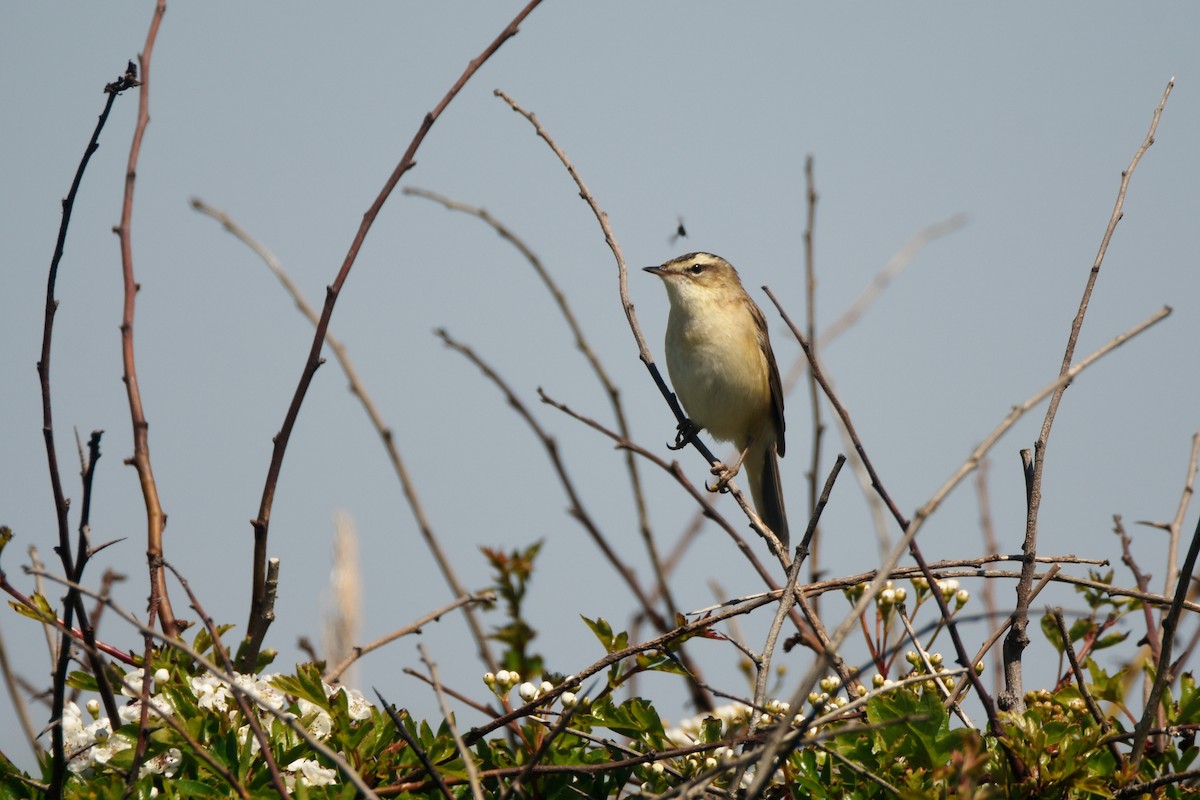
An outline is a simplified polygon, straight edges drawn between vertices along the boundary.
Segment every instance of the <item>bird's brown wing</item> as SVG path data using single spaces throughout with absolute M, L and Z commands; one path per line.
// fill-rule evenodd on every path
M 775 429 L 776 451 L 781 458 L 785 453 L 785 429 L 783 392 L 780 374 L 770 343 L 765 317 L 759 306 L 750 300 L 750 309 L 757 328 L 757 337 L 760 348 L 767 361 L 771 400 L 771 411 Z

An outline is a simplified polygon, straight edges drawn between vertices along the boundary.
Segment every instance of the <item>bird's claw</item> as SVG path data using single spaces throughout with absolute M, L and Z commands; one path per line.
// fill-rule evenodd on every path
M 687 446 L 695 437 L 701 429 L 701 428 L 690 419 L 684 419 L 677 427 L 677 431 L 674 443 L 667 445 L 668 449 L 673 450 L 680 450 Z
M 707 491 L 715 493 L 729 493 L 729 481 L 737 474 L 737 470 L 730 468 L 722 462 L 718 462 L 712 466 L 710 472 L 718 479 L 711 485 L 705 484 Z

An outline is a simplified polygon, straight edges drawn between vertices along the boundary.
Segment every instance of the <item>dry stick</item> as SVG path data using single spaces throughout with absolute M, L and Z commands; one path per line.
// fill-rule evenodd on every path
M 585 357 L 609 399 L 620 435 L 628 440 L 632 437 L 618 389 L 587 340 L 580 325 L 565 296 L 539 258 L 527 244 L 485 209 L 469 205 L 430 191 L 407 186 L 401 193 L 431 200 L 450 210 L 457 211 L 476 217 L 491 227 L 499 236 L 514 246 L 528 261 L 553 298 L 574 337 L 576 347 Z M 632 452 L 626 451 L 625 458 L 640 529 L 657 581 L 656 592 L 661 593 L 667 604 L 669 614 L 673 616 L 678 608 L 672 597 L 650 524 L 644 493 L 637 466 L 637 460 Z
M 629 450 L 650 461 L 673 477 L 697 502 L 701 507 L 701 514 L 717 523 L 734 541 L 740 551 L 750 560 L 751 564 L 768 585 L 773 589 L 779 589 L 778 585 L 754 552 L 736 530 L 712 505 L 705 493 L 702 493 L 689 481 L 675 460 L 669 463 L 654 453 L 633 442 L 623 438 L 616 432 L 609 429 L 594 419 L 581 414 L 546 394 L 540 387 L 537 391 L 542 402 L 553 407 L 608 437 L 615 442 L 617 447 Z M 730 482 L 731 492 L 737 492 L 736 486 Z
M 1165 307 L 1146 320 L 1114 338 L 1023 403 L 1013 408 L 1001 423 L 981 442 L 967 459 L 916 513 L 901 539 L 889 554 L 854 607 L 830 637 L 830 648 L 837 649 L 887 580 L 890 573 L 928 517 L 935 512 L 948 494 L 972 471 L 1003 435 L 1031 408 L 1077 376 L 1081 372 L 1101 357 L 1160 321 L 1170 314 L 1170 308 Z M 823 654 L 805 673 L 792 699 L 792 707 L 802 702 L 824 668 L 828 656 Z M 764 763 L 774 760 L 786 732 L 778 726 L 764 749 Z M 765 778 L 760 776 L 746 797 L 753 798 L 764 788 Z M 967 673 L 974 681 L 977 677 L 972 669 Z
M 1200 452 L 1200 433 L 1195 433 L 1193 437 L 1185 483 L 1175 515 L 1170 523 L 1139 521 L 1140 524 L 1163 529 L 1169 533 L 1166 576 L 1163 594 L 1171 594 L 1178 579 L 1177 564 L 1179 544 L 1183 522 L 1194 491 L 1194 484 Z
M 463 762 L 475 800 L 484 800 L 477 769 L 471 754 L 457 728 L 443 692 L 439 678 L 436 664 L 429 659 L 427 651 L 423 644 L 418 644 L 419 655 L 429 671 L 429 676 L 433 684 L 436 696 L 444 718 Z
M 1106 737 L 1112 732 L 1112 724 L 1104 715 L 1087 687 L 1086 679 L 1070 639 L 1070 635 L 1064 620 L 1062 607 L 1057 607 L 1051 610 L 1080 693 L 1090 713 Z M 1125 767 L 1125 759 L 1114 740 L 1108 739 L 1107 746 L 1117 766 L 1117 771 L 1123 771 Z
M 252 583 L 252 599 L 246 638 L 238 659 L 240 667 L 248 670 L 254 664 L 272 618 L 267 583 L 267 544 L 271 510 L 284 455 L 300 409 L 315 373 L 321 363 L 321 351 L 337 299 L 367 235 L 384 204 L 403 175 L 414 166 L 416 152 L 434 123 L 467 82 L 490 57 L 510 38 L 516 35 L 523 20 L 540 4 L 541 0 L 530 0 L 501 33 L 472 61 L 434 109 L 426 114 L 401 159 L 388 178 L 375 200 L 365 214 L 336 277 L 327 289 L 325 302 L 301 376 L 279 432 L 275 435 L 273 450 L 257 517 L 252 522 L 255 538 Z
M 326 671 L 322 679 L 331 684 L 336 683 L 344 672 L 361 657 L 401 637 L 420 632 L 423 627 L 431 622 L 437 621 L 446 614 L 460 607 L 477 604 L 495 602 L 496 596 L 494 592 L 489 590 L 460 596 L 450 603 L 428 614 L 408 625 L 383 636 L 370 643 L 353 647 L 350 653 L 340 663 Z
M 1134 559 L 1131 548 L 1131 540 L 1124 527 L 1122 517 L 1118 514 L 1113 514 L 1114 531 L 1120 538 L 1122 553 L 1122 560 L 1130 569 L 1135 579 L 1139 591 L 1149 592 L 1149 576 L 1142 571 Z M 1150 650 L 1152 659 L 1157 659 L 1161 651 L 1161 642 L 1152 607 L 1146 603 L 1142 604 L 1146 627 L 1146 643 Z
M 975 486 L 980 518 L 980 527 L 982 534 L 985 552 L 989 554 L 998 553 L 998 543 L 996 539 L 990 505 L 988 486 L 989 461 L 985 459 L 980 462 L 976 476 Z M 986 611 L 991 616 L 997 616 L 997 607 L 994 587 L 991 581 L 985 581 L 981 592 Z M 995 675 L 993 691 L 998 693 L 1002 688 L 1001 680 L 1002 664 L 999 654 L 993 654 L 993 668 Z
M 815 219 L 818 197 L 815 187 L 813 156 L 807 155 L 805 162 L 806 204 L 806 224 L 803 236 L 805 278 L 806 329 L 809 340 L 817 350 L 824 340 L 817 340 L 816 323 L 816 285 L 813 237 L 815 229 Z M 815 511 L 818 500 L 818 471 L 820 463 L 821 447 L 825 426 L 822 418 L 818 384 L 810 371 L 808 371 L 809 396 L 813 428 L 810 463 L 808 472 L 809 494 L 809 513 L 811 517 Z M 821 578 L 819 559 L 819 538 L 813 537 L 809 576 L 812 583 Z M 819 605 L 814 601 L 814 609 L 819 611 Z
M 350 385 L 350 390 L 359 400 L 379 435 L 399 480 L 419 530 L 448 584 L 459 598 L 470 594 L 459 581 L 430 524 L 405 464 L 394 441 L 393 431 L 385 423 L 376 405 L 366 390 L 341 341 L 327 330 L 326 343 L 335 355 Z M 315 326 L 320 318 L 273 253 L 251 236 L 224 212 L 210 206 L 196 197 L 190 202 L 194 209 L 215 219 L 230 233 L 253 250 L 278 279 L 303 315 Z M 498 668 L 487 642 L 487 637 L 471 603 L 463 606 L 464 616 L 471 631 L 481 658 L 492 672 Z
M 83 594 L 103 602 L 116 614 L 144 635 L 149 635 L 166 646 L 181 651 L 222 681 L 232 694 L 243 696 L 251 700 L 257 700 L 253 692 L 240 685 L 233 674 L 225 671 L 214 662 L 194 649 L 182 638 L 170 638 L 138 620 L 133 614 L 110 598 L 103 597 L 97 592 L 77 583 L 45 571 L 25 568 L 26 574 L 38 575 L 65 586 L 74 587 Z M 378 800 L 378 796 L 344 758 L 313 735 L 294 715 L 267 705 L 260 705 L 262 710 L 270 714 L 289 728 L 312 748 L 330 760 L 339 770 L 365 797 Z
M 1069 370 L 1093 289 L 1114 230 L 1123 215 L 1123 207 L 1130 178 L 1143 155 L 1153 143 L 1156 130 L 1165 104 L 1174 85 L 1174 77 L 1168 83 L 1154 114 L 1146 137 L 1135 153 L 1129 165 L 1123 172 L 1114 207 L 1087 280 L 1079 306 L 1071 327 L 1059 375 L 1066 375 Z M 1029 590 L 1032 583 L 1033 565 L 1026 560 L 1023 577 L 1016 587 L 1016 606 L 1013 613 L 1014 623 L 1005 640 L 1003 652 L 1006 690 L 998 696 L 1001 708 L 1018 712 L 1024 711 L 1022 665 L 1022 655 L 1029 642 L 1026 630 L 1028 624 Z M 1030 556 L 1036 552 L 1046 445 L 1060 402 L 1069 382 L 1064 382 L 1055 392 L 1049 403 L 1040 433 L 1034 445 L 1033 464 L 1029 480 L 1026 528 L 1022 551 Z
M 1171 664 L 1171 654 L 1179 618 L 1190 587 L 1190 579 L 1177 582 L 1174 600 L 1162 623 L 1162 650 L 1157 661 L 1154 682 L 1142 716 L 1135 728 L 1131 757 L 1135 771 L 1140 765 L 1150 728 L 1156 717 L 1166 684 L 1173 679 Z M 1192 576 L 1200 550 L 1200 518 L 1197 525 L 1180 574 Z
M 152 471 L 148 440 L 148 425 L 141 397 L 135 362 L 133 329 L 136 300 L 140 287 L 134 276 L 132 241 L 132 220 L 134 193 L 140 151 L 149 119 L 149 93 L 151 56 L 161 21 L 166 10 L 165 0 L 157 1 L 143 50 L 139 57 L 141 69 L 141 86 L 137 119 L 125 173 L 124 194 L 119 225 L 112 229 L 118 237 L 121 259 L 124 294 L 122 321 L 120 326 L 124 383 L 126 387 L 132 427 L 133 453 L 125 462 L 135 467 L 145 503 L 147 532 L 147 556 L 150 586 L 151 610 L 158 618 L 163 631 L 170 636 L 177 636 L 181 629 L 172 610 L 162 569 L 163 539 L 166 517 L 159 499 L 158 488 Z
M 757 672 L 752 706 L 756 708 L 762 708 L 765 701 L 771 661 L 781 627 L 785 618 L 795 602 L 798 574 L 804 562 L 799 556 L 800 549 L 798 546 L 797 554 L 788 570 L 785 586 L 781 594 L 778 608 L 771 624 L 761 655 L 754 659 Z
M 130 61 L 124 76 L 105 86 L 106 101 L 62 205 L 62 217 L 48 274 L 41 350 L 37 367 L 42 401 L 43 430 L 58 532 L 58 544 L 56 548 L 66 574 L 77 577 L 76 565 L 71 555 L 68 514 L 69 504 L 62 485 L 54 436 L 50 383 L 51 349 L 54 320 L 58 306 L 55 291 L 58 269 L 65 251 L 65 243 L 75 200 L 85 171 L 92 155 L 99 147 L 99 138 L 118 93 L 138 85 L 136 69 Z M 55 725 L 51 736 L 54 764 L 49 791 L 51 797 L 59 797 L 67 774 L 62 725 Z M 65 691 L 65 680 L 69 647 L 65 638 L 60 640 L 56 661 L 52 714 L 54 720 L 61 720 Z M 68 591 L 64 605 L 68 628 L 74 615 L 79 614 L 81 627 L 88 628 L 86 612 L 78 595 Z M 105 705 L 114 729 L 120 725 L 110 691 L 104 689 Z M 102 684 L 102 672 L 97 669 L 96 673 Z

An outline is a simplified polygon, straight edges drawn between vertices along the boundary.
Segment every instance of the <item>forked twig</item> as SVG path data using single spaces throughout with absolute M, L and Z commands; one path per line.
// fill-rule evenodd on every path
M 136 68 L 130 61 L 124 76 L 105 86 L 106 101 L 62 205 L 62 217 L 48 273 L 41 350 L 37 366 L 43 410 L 43 438 L 47 456 L 58 535 L 57 551 L 66 575 L 78 578 L 81 567 L 71 555 L 68 513 L 69 504 L 62 485 L 54 434 L 50 379 L 51 355 L 54 321 L 58 305 L 55 290 L 59 266 L 65 251 L 65 245 L 75 200 L 85 171 L 92 155 L 99 147 L 99 139 L 117 96 L 127 89 L 139 85 Z M 61 720 L 65 696 L 65 684 L 70 646 L 67 637 L 61 636 L 58 641 L 52 705 L 53 720 Z M 49 791 L 51 797 L 59 797 L 66 777 L 66 763 L 62 725 L 55 725 L 51 734 L 53 765 Z M 77 592 L 68 590 L 64 603 L 65 625 L 69 630 L 76 615 L 83 629 L 90 629 L 87 613 Z M 105 686 L 101 692 L 113 729 L 119 726 L 111 690 Z M 103 676 L 93 653 L 93 668 L 98 678 Z M 78 545 L 81 559 L 86 553 L 86 545 L 82 540 Z

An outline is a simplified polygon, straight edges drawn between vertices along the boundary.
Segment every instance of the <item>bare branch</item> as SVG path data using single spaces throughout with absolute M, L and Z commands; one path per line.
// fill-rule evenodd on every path
M 257 516 L 252 522 L 255 537 L 252 583 L 252 598 L 246 637 L 238 659 L 240 667 L 247 670 L 255 661 L 272 618 L 267 614 L 267 547 L 270 516 L 277 484 L 287 446 L 307 390 L 321 362 L 321 352 L 330 320 L 342 287 L 377 216 L 399 181 L 415 165 L 415 155 L 428 132 L 444 110 L 481 66 L 509 39 L 518 33 L 520 25 L 542 0 L 531 0 L 485 49 L 469 63 L 463 73 L 434 109 L 426 115 L 403 155 L 374 201 L 365 214 L 336 277 L 328 288 L 324 305 L 299 382 L 280 429 L 274 439 L 273 451 Z
M 1147 135 L 1135 153 L 1128 167 L 1123 171 L 1114 207 L 1087 280 L 1081 300 L 1070 330 L 1060 371 L 1060 378 L 1065 378 L 1070 372 L 1075 349 L 1096 280 L 1116 225 L 1122 217 L 1127 189 L 1134 170 L 1153 142 L 1163 109 L 1174 85 L 1173 77 L 1168 83 L 1154 114 Z M 1029 592 L 1032 582 L 1033 564 L 1026 560 L 1023 577 L 1016 587 L 1016 607 L 1014 611 L 1014 623 L 1005 641 L 1004 652 L 1005 691 L 1000 695 L 1001 709 L 1020 712 L 1024 710 L 1021 658 L 1029 640 L 1025 630 L 1028 624 Z M 1051 428 L 1063 395 L 1070 381 L 1062 380 L 1050 400 L 1039 436 L 1035 442 L 1028 492 L 1029 497 L 1023 551 L 1029 557 L 1036 553 L 1039 514 L 1042 496 L 1042 477 L 1044 472 L 1045 454 Z

